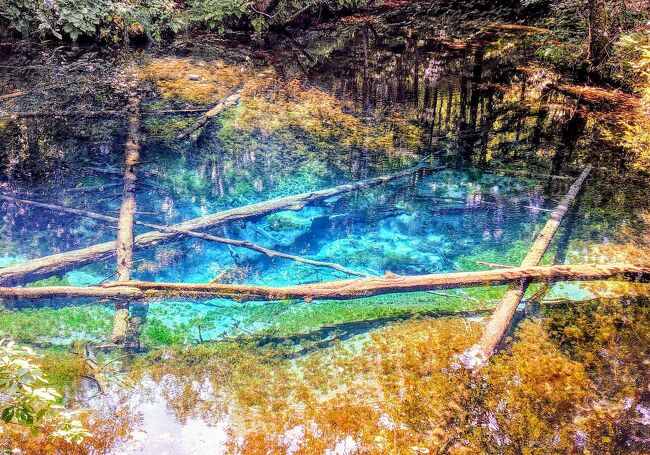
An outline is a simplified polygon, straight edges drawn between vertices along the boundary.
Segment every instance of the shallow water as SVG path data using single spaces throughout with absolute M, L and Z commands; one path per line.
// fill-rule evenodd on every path
M 621 185 L 619 167 L 606 149 L 593 149 L 583 138 L 589 114 L 575 109 L 577 101 L 548 87 L 543 72 L 521 70 L 529 60 L 524 35 L 494 31 L 461 42 L 476 30 L 452 30 L 435 22 L 415 29 L 388 21 L 376 30 L 353 24 L 309 32 L 298 43 L 280 40 L 274 44 L 274 57 L 245 69 L 250 75 L 272 68 L 280 76 L 255 102 L 277 107 L 278 112 L 249 112 L 240 105 L 210 124 L 195 141 L 171 141 L 167 133 L 175 126 L 166 118 L 147 118 L 136 198 L 140 220 L 167 225 L 238 206 L 386 174 L 415 165 L 424 157 L 446 167 L 292 212 L 281 212 L 246 222 L 229 223 L 210 232 L 316 260 L 335 262 L 364 274 L 420 274 L 479 269 L 476 260 L 516 265 L 587 160 L 600 165 L 565 221 L 545 262 L 582 262 L 608 259 L 598 248 L 622 245 L 631 249 L 648 247 L 637 234 L 645 229 L 645 181 L 631 178 Z M 396 320 L 448 311 L 464 312 L 493 304 L 498 295 L 468 290 L 439 295 L 387 296 L 351 302 L 234 303 L 223 299 L 196 303 L 163 299 L 132 310 L 144 315 L 143 348 L 253 334 L 266 335 L 261 343 L 293 340 L 300 355 L 302 341 L 316 342 L 316 348 L 330 345 L 331 338 L 351 339 Z M 5 160 L 0 184 L 4 194 L 116 216 L 121 202 L 121 168 L 124 134 L 123 121 L 34 117 L 0 128 Z M 343 273 L 189 238 L 136 252 L 133 279 L 201 283 L 220 278 L 223 282 L 281 285 L 348 278 Z M 113 240 L 117 229 L 105 223 L 3 201 L 0 231 L 0 266 Z M 77 339 L 100 342 L 110 334 L 111 304 L 59 300 L 45 303 L 46 309 L 30 309 L 32 302 L 12 302 L 22 314 L 44 322 L 32 332 L 14 334 L 32 343 L 66 345 Z M 213 447 L 223 443 L 221 431 L 204 433 L 206 423 L 199 419 L 181 423 L 172 415 L 167 423 L 165 401 L 157 396 L 142 408 L 141 430 L 126 450 L 199 454 L 196 437 L 203 434 Z M 49 282 L 83 286 L 113 279 L 114 263 L 110 260 L 71 271 Z M 225 55 L 226 66 L 249 65 L 241 56 L 255 53 L 241 45 L 234 49 L 196 49 L 190 56 L 194 64 L 214 64 L 214 55 Z M 42 98 L 54 105 L 100 108 L 102 100 L 81 98 L 82 86 L 61 92 L 49 91 Z M 150 80 L 143 101 L 144 108 L 184 106 L 178 99 L 169 101 Z M 555 295 L 585 299 L 593 296 L 593 290 L 567 284 L 556 288 Z M 70 74 L 24 74 L 16 76 L 14 83 L 42 83 L 48 77 L 66 79 Z M 4 316 L 0 330 L 7 332 L 28 321 L 15 315 Z M 152 49 L 137 57 L 142 65 L 168 56 Z M 303 83 L 285 99 L 282 90 L 296 77 Z M 9 111 L 27 110 L 32 100 L 9 104 Z M 119 93 L 104 103 L 118 104 Z M 167 435 L 153 440 L 146 433 Z

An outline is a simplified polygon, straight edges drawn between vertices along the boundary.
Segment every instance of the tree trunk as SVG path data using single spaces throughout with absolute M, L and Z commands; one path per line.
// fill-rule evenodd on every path
M 138 95 L 132 94 L 129 99 L 128 109 L 130 113 L 128 121 L 128 135 L 125 150 L 125 159 L 123 183 L 123 197 L 118 222 L 118 229 L 116 246 L 117 266 L 117 282 L 128 282 L 131 278 L 131 274 L 133 262 L 134 222 L 136 208 L 135 187 L 137 179 L 136 168 L 140 160 L 140 99 Z M 112 339 L 115 344 L 131 344 L 128 336 L 130 322 L 129 311 L 129 299 L 119 299 L 115 305 Z
M 193 123 L 178 134 L 177 139 L 179 140 L 183 139 L 206 124 L 210 119 L 220 114 L 221 112 L 229 107 L 234 106 L 241 98 L 239 89 L 237 92 L 232 94 L 224 99 L 200 117 Z
M 471 356 L 476 356 L 478 360 L 489 358 L 504 335 L 517 308 L 530 282 L 524 279 L 515 285 L 511 285 L 485 328 L 483 335 L 477 346 L 477 352 L 472 352 Z M 537 266 L 550 245 L 551 241 L 569 207 L 580 191 L 584 182 L 593 168 L 588 165 L 571 187 L 565 197 L 551 214 L 548 221 L 538 235 L 521 265 L 523 267 Z
M 606 4 L 605 0 L 588 0 L 589 14 L 589 60 L 592 66 L 596 66 L 603 62 L 606 58 L 610 41 L 607 24 L 607 17 Z
M 270 301 L 300 299 L 310 302 L 315 299 L 336 300 L 347 300 L 365 298 L 377 295 L 488 286 L 503 285 L 524 280 L 528 282 L 573 281 L 603 280 L 615 277 L 647 281 L 650 277 L 650 265 L 613 264 L 536 266 L 530 267 L 516 267 L 494 270 L 408 276 L 402 276 L 389 273 L 382 277 L 371 277 L 278 287 L 254 285 L 213 283 L 199 284 L 146 282 L 138 281 L 106 283 L 102 286 L 78 287 L 61 286 L 43 287 L 0 287 L 0 297 L 8 297 L 34 299 L 45 298 L 80 298 L 91 297 L 144 299 L 175 297 L 200 300 L 218 298 L 224 298 L 240 301 Z
M 180 229 L 172 226 L 165 226 L 134 220 L 134 224 L 150 228 L 162 232 L 174 233 L 181 234 L 208 241 L 225 244 L 248 249 L 265 255 L 272 258 L 276 257 L 303 263 L 318 267 L 324 267 L 333 269 L 349 275 L 358 276 L 369 276 L 369 274 L 349 269 L 336 263 L 313 260 L 263 247 L 251 242 L 242 240 L 231 239 L 193 231 Z M 24 199 L 20 199 L 8 196 L 0 195 L 0 199 L 20 204 L 33 206 L 56 212 L 67 213 L 77 216 L 115 223 L 119 223 L 120 219 L 94 212 L 51 204 L 43 203 Z

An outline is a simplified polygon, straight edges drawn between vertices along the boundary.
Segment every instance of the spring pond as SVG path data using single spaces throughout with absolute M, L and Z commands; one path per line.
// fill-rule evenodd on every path
M 77 113 L 122 110 L 131 80 L 138 80 L 142 98 L 142 147 L 136 194 L 138 220 L 165 226 L 240 206 L 393 173 L 426 161 L 445 168 L 418 172 L 386 184 L 330 198 L 297 211 L 283 211 L 249 220 L 225 223 L 208 232 L 319 261 L 335 263 L 364 274 L 420 274 L 489 269 L 479 262 L 518 265 L 551 212 L 587 163 L 596 166 L 583 191 L 567 215 L 543 264 L 648 260 L 648 176 L 628 172 L 599 131 L 609 114 L 603 106 L 559 89 L 559 76 L 531 65 L 530 30 L 473 22 L 460 26 L 424 18 L 409 20 L 388 14 L 373 25 L 353 19 L 317 28 L 295 38 L 278 37 L 263 50 L 251 43 L 213 39 L 179 42 L 164 52 L 155 48 L 118 53 L 81 47 L 19 49 L 5 56 L 8 64 L 0 70 L 3 91 L 32 90 L 26 97 L 5 102 L 0 122 L 1 194 L 116 216 L 121 204 L 126 117 Z M 66 390 L 68 400 L 87 410 L 92 432 L 102 437 L 82 450 L 94 453 L 356 453 L 391 453 L 388 435 L 425 453 L 427 426 L 413 416 L 427 414 L 413 400 L 406 409 L 379 404 L 394 388 L 363 390 L 373 412 L 354 414 L 362 403 L 330 402 L 356 383 L 351 372 L 369 344 L 383 345 L 394 356 L 408 351 L 408 340 L 452 348 L 470 344 L 505 288 L 495 287 L 393 295 L 347 301 L 236 302 L 229 300 L 160 299 L 130 307 L 141 318 L 140 349 L 124 357 L 102 347 L 111 337 L 113 302 L 93 299 L 8 300 L 0 318 L 0 333 L 43 350 L 56 385 Z M 533 319 L 551 327 L 544 339 L 573 361 L 589 360 L 579 374 L 602 386 L 602 396 L 624 398 L 648 347 L 646 289 L 642 284 L 555 284 L 531 313 Z M 214 281 L 278 286 L 351 278 L 345 273 L 193 238 L 186 238 L 135 251 L 134 280 L 198 283 Z M 116 239 L 115 224 L 4 200 L 0 228 L 0 267 Z M 616 342 L 632 350 L 619 358 L 626 386 L 602 385 L 610 371 L 593 344 L 607 345 L 611 338 L 572 338 L 566 327 L 603 321 L 615 313 Z M 240 86 L 243 99 L 185 141 L 174 139 L 199 113 L 159 114 L 155 111 L 206 108 Z M 92 285 L 114 279 L 115 262 L 113 258 L 26 285 Z M 613 437 L 604 428 L 586 425 L 539 444 L 554 453 L 581 446 L 577 434 L 600 441 Z M 108 365 L 93 381 L 80 360 L 89 355 Z M 506 442 L 482 435 L 491 444 L 488 453 L 519 453 Z M 315 413 L 327 408 L 350 416 L 351 424 Z M 428 385 L 433 391 L 447 380 L 442 367 Z M 550 432 L 567 417 L 559 411 L 548 418 Z M 367 364 L 358 383 L 376 378 Z M 630 436 L 626 448 L 643 447 L 643 440 Z M 31 116 L 11 116 L 12 112 L 33 112 Z M 631 297 L 620 298 L 622 286 Z M 58 115 L 37 115 L 46 109 Z M 136 234 L 150 230 L 136 225 Z M 57 363 L 66 369 L 55 375 Z M 498 423 L 506 431 L 507 419 Z

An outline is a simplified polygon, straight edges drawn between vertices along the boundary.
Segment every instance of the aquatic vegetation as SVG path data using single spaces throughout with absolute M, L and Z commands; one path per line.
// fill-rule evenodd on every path
M 124 140 L 123 93 L 131 76 L 143 97 L 144 142 L 136 198 L 138 219 L 167 225 L 206 214 L 369 177 L 412 165 L 427 156 L 449 168 L 324 201 L 319 205 L 214 227 L 206 231 L 316 260 L 333 261 L 369 274 L 484 270 L 478 262 L 519 264 L 551 208 L 585 164 L 596 166 L 575 210 L 568 215 L 543 263 L 648 262 L 647 177 L 640 172 L 643 153 L 645 64 L 643 35 L 615 45 L 619 67 L 602 76 L 626 89 L 597 86 L 598 74 L 586 71 L 586 20 L 576 21 L 574 0 L 560 2 L 544 28 L 466 20 L 465 13 L 433 20 L 441 6 L 416 2 L 386 2 L 371 16 L 358 16 L 285 36 L 253 32 L 301 11 L 320 11 L 329 20 L 328 2 L 277 2 L 277 17 L 249 13 L 249 3 L 199 0 L 182 5 L 162 1 L 147 6 L 134 2 L 112 20 L 111 28 L 135 41 L 170 28 L 166 24 L 238 29 L 234 35 L 185 36 L 170 46 L 87 56 L 97 47 L 70 46 L 11 54 L 0 75 L 15 90 L 64 81 L 72 88 L 47 90 L 3 104 L 16 118 L 0 129 L 3 192 L 114 215 L 120 203 Z M 483 321 L 503 295 L 504 287 L 410 293 L 344 301 L 257 302 L 154 300 L 147 305 L 131 302 L 132 314 L 142 317 L 139 353 L 107 352 L 114 301 L 8 301 L 0 316 L 0 333 L 41 348 L 41 369 L 69 406 L 82 402 L 92 410 L 79 419 L 93 435 L 80 446 L 3 426 L 5 445 L 36 453 L 192 452 L 176 440 L 181 433 L 208 448 L 236 453 L 434 453 L 447 441 L 450 453 L 644 453 L 648 345 L 647 284 L 608 282 L 531 285 L 525 317 L 489 364 L 475 375 L 464 369 L 458 356 L 481 337 Z M 245 283 L 279 286 L 348 278 L 345 274 L 198 239 L 184 239 L 136 251 L 133 278 L 151 281 Z M 112 225 L 4 203 L 0 235 L 0 266 L 116 238 Z M 26 286 L 83 285 L 113 279 L 114 259 Z M 243 98 L 184 141 L 175 138 L 201 114 L 180 111 L 211 107 L 237 89 Z M 76 83 L 61 73 L 97 73 Z M 141 64 L 136 75 L 123 72 L 126 64 Z M 525 2 L 537 14 L 545 2 Z M 103 59 L 116 59 L 109 72 Z M 103 33 L 101 25 L 83 34 Z
M 143 342 L 150 346 L 154 347 L 162 345 L 167 345 L 182 344 L 188 342 L 189 330 L 189 324 L 175 324 L 171 327 L 166 321 L 166 318 L 158 318 L 154 316 L 148 316 L 147 321 L 142 332 Z
M 418 127 L 396 119 L 391 124 L 398 131 L 382 130 L 381 126 L 366 125 L 352 115 L 346 112 L 350 108 L 349 103 L 344 102 L 314 87 L 305 86 L 302 81 L 294 80 L 282 85 L 277 76 L 269 72 L 267 77 L 258 79 L 256 84 L 244 86 L 241 110 L 233 121 L 240 130 L 256 130 L 267 135 L 282 130 L 300 129 L 311 135 L 320 147 L 330 147 L 333 140 L 345 147 L 357 146 L 372 149 L 386 149 L 395 153 L 401 150 L 411 150 L 418 147 L 421 141 L 422 131 Z M 270 92 L 272 96 L 264 96 Z
M 148 138 L 149 138 L 155 141 L 168 142 L 172 142 L 181 131 L 193 123 L 194 120 L 190 118 L 184 119 L 179 119 L 173 118 L 169 119 L 161 118 L 150 118 L 145 122 L 144 126 L 148 131 Z
M 71 285 L 71 284 L 68 278 L 64 276 L 62 277 L 54 276 L 49 278 L 48 278 L 29 283 L 25 286 L 30 287 L 35 287 L 56 286 L 67 286 Z
M 99 305 L 91 305 L 89 306 L 72 306 L 60 308 L 36 308 L 9 311 L 3 310 L 0 319 L 0 334 L 5 337 L 10 336 L 21 342 L 67 344 L 75 340 L 104 340 L 111 330 L 111 319 L 112 309 Z
M 286 360 L 285 349 L 295 353 L 295 348 L 285 344 L 262 348 L 241 343 L 225 342 L 198 346 L 184 352 L 168 350 L 149 356 L 136 370 L 159 379 L 171 375 L 176 377 L 167 393 L 175 397 L 170 403 L 181 418 L 197 413 L 210 421 L 221 420 L 227 411 L 219 405 L 223 399 L 237 407 L 231 424 L 232 448 L 243 453 L 284 450 L 291 443 L 307 453 L 333 448 L 349 437 L 356 448 L 371 453 L 385 453 L 411 446 L 434 451 L 436 438 L 433 431 L 459 387 L 464 384 L 474 384 L 459 406 L 465 418 L 455 423 L 459 435 L 453 451 L 495 450 L 504 453 L 518 453 L 522 450 L 537 448 L 554 451 L 588 448 L 610 450 L 620 442 L 599 421 L 603 407 L 593 406 L 601 398 L 594 396 L 593 382 L 611 378 L 611 372 L 587 367 L 574 350 L 568 356 L 560 350 L 555 334 L 570 333 L 558 322 L 532 321 L 522 324 L 512 346 L 498 356 L 480 377 L 467 377 L 464 370 L 454 368 L 455 355 L 471 345 L 480 334 L 480 325 L 460 318 L 442 318 L 396 323 L 375 332 L 363 343 L 335 343 L 333 348 L 312 350 L 305 343 L 306 353 L 297 360 Z M 197 390 L 190 385 L 199 378 L 207 379 L 215 396 L 207 401 L 196 401 Z M 641 350 L 634 358 L 615 355 L 618 361 L 633 368 L 624 373 L 619 364 L 619 374 L 639 376 L 634 367 L 643 355 Z M 598 353 L 603 338 L 594 338 L 581 352 Z M 591 317 L 594 328 L 607 329 L 600 319 Z M 290 441 L 284 437 L 298 427 L 302 429 Z M 640 325 L 647 315 L 633 315 L 633 320 Z M 549 306 L 551 314 L 567 314 Z M 637 326 L 630 326 L 624 333 L 633 334 Z M 581 323 L 569 314 L 566 320 Z M 614 404 L 618 400 L 604 393 Z
M 152 81 L 165 99 L 171 99 L 175 98 L 186 101 L 206 104 L 215 103 L 226 96 L 230 92 L 236 89 L 238 85 L 246 81 L 249 77 L 244 67 L 225 63 L 219 60 L 213 61 L 194 60 L 180 58 L 166 57 L 155 59 L 139 69 L 139 75 L 143 79 Z
M 284 139 L 282 135 L 287 133 L 286 142 L 294 144 L 306 139 L 313 143 L 310 147 L 331 148 L 334 141 L 344 147 L 362 147 L 370 149 L 384 149 L 401 154 L 419 147 L 423 131 L 419 126 L 395 115 L 388 120 L 389 125 L 367 125 L 349 113 L 351 105 L 319 89 L 307 85 L 297 79 L 285 84 L 274 70 L 266 68 L 252 70 L 243 66 L 225 63 L 217 60 L 210 61 L 174 58 L 162 58 L 154 60 L 140 69 L 141 78 L 153 81 L 164 98 L 203 103 L 214 103 L 241 86 L 242 99 L 239 107 L 234 109 L 234 115 L 224 117 L 221 121 L 224 128 L 232 127 L 239 141 L 241 131 L 262 133 L 262 138 L 272 134 Z M 309 134 L 307 139 L 295 133 L 296 128 Z M 219 134 L 225 145 L 229 142 L 225 132 Z
M 519 240 L 512 243 L 509 248 L 505 250 L 501 249 L 491 249 L 491 250 L 479 248 L 475 254 L 461 257 L 458 261 L 459 266 L 464 270 L 482 270 L 488 268 L 487 266 L 478 262 L 506 265 L 519 265 L 530 248 L 530 242 Z M 545 256 L 541 262 L 542 265 L 551 265 L 554 252 L 552 248 Z

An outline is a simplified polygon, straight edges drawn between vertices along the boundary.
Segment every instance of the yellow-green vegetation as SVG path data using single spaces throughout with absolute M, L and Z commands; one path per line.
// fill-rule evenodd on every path
M 332 333 L 334 337 L 362 332 L 390 321 L 437 315 L 460 313 L 482 314 L 493 307 L 493 303 L 503 292 L 503 288 L 480 288 L 446 292 L 441 295 L 422 293 L 380 296 L 352 301 L 327 301 L 310 303 L 298 302 L 237 303 L 225 302 L 219 304 L 212 310 L 189 303 L 159 304 L 150 305 L 146 322 L 142 330 L 142 343 L 149 348 L 196 343 L 200 338 L 204 341 L 218 339 L 225 335 L 246 338 L 251 336 L 256 339 L 297 338 L 317 338 L 321 332 Z
M 190 125 L 195 121 L 193 118 L 167 118 L 163 117 L 159 118 L 153 117 L 145 120 L 144 126 L 148 132 L 147 138 L 154 140 L 168 142 L 172 142 L 178 135 L 181 131 Z
M 631 114 L 630 118 L 624 118 L 623 123 L 625 128 L 621 141 L 622 146 L 633 153 L 635 158 L 634 164 L 636 168 L 646 171 L 650 169 L 650 32 L 645 32 L 625 34 L 619 41 L 617 49 L 624 59 L 624 75 L 632 81 L 634 91 L 641 97 L 641 103 Z
M 516 240 L 509 245 L 507 249 L 503 250 L 497 249 L 485 249 L 479 248 L 475 254 L 461 257 L 457 262 L 461 270 L 483 270 L 491 268 L 477 262 L 481 262 L 513 266 L 519 265 L 526 255 L 533 241 Z M 548 265 L 552 263 L 552 259 L 555 254 L 555 247 L 551 247 L 542 260 L 540 265 Z
M 301 131 L 309 135 L 311 141 L 318 146 L 332 147 L 332 141 L 337 146 L 385 150 L 399 155 L 418 148 L 422 137 L 421 127 L 395 114 L 384 122 L 376 124 L 366 124 L 348 112 L 353 108 L 352 103 L 341 100 L 300 80 L 284 81 L 272 68 L 254 68 L 230 64 L 217 60 L 167 57 L 153 60 L 140 69 L 140 77 L 153 82 L 164 99 L 212 105 L 240 87 L 243 98 L 228 121 L 237 132 L 254 132 L 266 135 L 293 132 L 289 139 L 299 143 L 301 135 L 295 131 Z
M 84 373 L 84 360 L 82 356 L 66 347 L 60 348 L 53 348 L 38 350 L 40 356 L 39 360 L 40 368 L 48 379 L 49 384 L 61 394 L 70 394 L 76 390 L 80 378 Z
M 48 278 L 47 278 L 33 282 L 27 283 L 25 287 L 36 287 L 57 286 L 70 286 L 71 284 L 65 275 L 64 277 L 53 276 Z
M 229 65 L 219 60 L 209 61 L 182 58 L 166 57 L 153 60 L 139 70 L 139 74 L 142 79 L 149 80 L 153 82 L 164 99 L 178 99 L 190 102 L 206 104 L 214 104 L 247 80 L 249 76 L 244 67 Z
M 37 344 L 68 344 L 75 340 L 90 340 L 107 339 L 111 331 L 111 314 L 112 310 L 108 307 L 93 304 L 86 306 L 74 306 L 59 308 L 35 308 L 16 310 L 3 310 L 0 314 L 0 337 L 10 336 L 21 342 L 27 342 Z
M 624 441 L 624 430 L 639 424 L 625 406 L 625 400 L 635 400 L 644 376 L 644 360 L 650 346 L 647 302 L 608 299 L 577 306 L 573 304 L 542 306 L 544 318 L 525 321 L 519 328 L 512 344 L 493 359 L 476 377 L 460 367 L 458 356 L 479 338 L 483 325 L 460 317 L 431 318 L 395 323 L 371 333 L 371 337 L 336 343 L 329 349 L 314 349 L 307 343 L 298 358 L 293 344 L 259 345 L 239 340 L 200 345 L 190 349 L 167 349 L 140 359 L 134 369 L 135 378 L 148 374 L 158 381 L 170 374 L 178 381 L 169 389 L 161 383 L 173 411 L 182 419 L 195 415 L 216 423 L 228 414 L 231 418 L 232 449 L 244 453 L 277 453 L 286 451 L 290 444 L 297 444 L 301 453 L 317 453 L 330 449 L 349 437 L 363 453 L 397 453 L 407 447 L 418 453 L 433 453 L 440 434 L 435 432 L 451 409 L 453 416 L 444 434 L 458 434 L 451 453 L 563 453 L 575 451 L 612 454 Z M 209 381 L 215 396 L 208 400 L 198 398 L 195 382 Z M 294 442 L 282 436 L 301 428 Z

